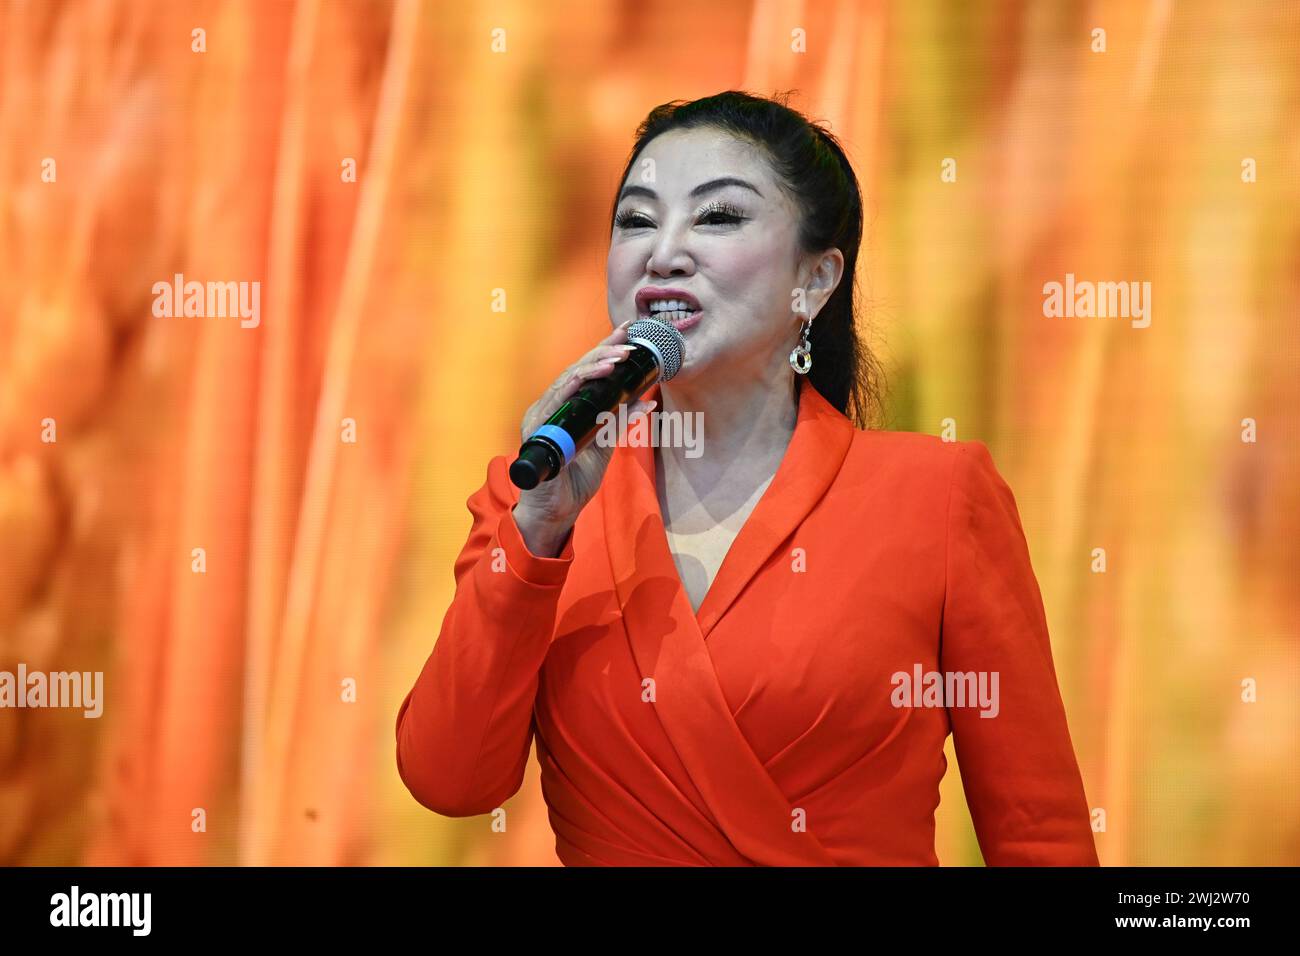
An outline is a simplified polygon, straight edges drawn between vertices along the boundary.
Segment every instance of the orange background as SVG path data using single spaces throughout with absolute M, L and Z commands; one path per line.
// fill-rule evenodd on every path
M 395 774 L 395 710 L 429 652 L 452 592 L 452 563 L 470 527 L 464 500 L 482 482 L 488 457 L 517 445 L 520 415 L 557 373 L 608 330 L 603 281 L 609 206 L 637 123 L 654 104 L 732 89 L 781 92 L 843 140 L 866 193 L 869 231 L 859 267 L 865 332 L 890 369 L 889 427 L 986 441 L 1016 494 L 1047 610 L 1060 682 L 1090 803 L 1107 815 L 1096 844 L 1105 865 L 1300 863 L 1300 663 L 1298 656 L 1300 325 L 1300 5 L 1290 2 L 945 3 L 941 2 L 425 2 L 367 0 L 0 2 L 0 669 L 105 671 L 105 716 L 55 710 L 0 710 L 0 864 L 555 864 L 535 762 L 509 809 L 509 834 L 492 833 L 489 818 L 443 819 L 416 805 Z M 1077 279 L 1152 282 L 1152 322 L 1043 316 L 1043 283 Z M 261 321 L 152 315 L 152 285 L 178 273 L 196 280 L 261 282 Z M 950 743 L 936 847 L 945 865 L 980 864 Z M 1106 548 L 1107 572 L 1092 572 L 1092 549 Z M 356 442 L 340 441 L 343 419 L 356 422 Z

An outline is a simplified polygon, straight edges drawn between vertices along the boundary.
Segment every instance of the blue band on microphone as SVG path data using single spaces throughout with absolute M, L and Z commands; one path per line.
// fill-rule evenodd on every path
M 543 424 L 534 431 L 534 436 L 543 436 L 552 440 L 558 445 L 564 456 L 564 464 L 567 465 L 572 459 L 576 450 L 576 446 L 570 435 L 563 429 L 555 425 Z

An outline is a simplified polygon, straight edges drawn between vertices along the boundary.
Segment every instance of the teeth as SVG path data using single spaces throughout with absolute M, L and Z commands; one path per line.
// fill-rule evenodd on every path
M 660 300 L 652 301 L 649 307 L 652 314 L 660 312 L 666 312 L 691 311 L 690 305 L 683 300 L 675 300 Z
M 684 320 L 695 313 L 688 310 L 663 310 L 653 313 L 656 318 L 672 321 Z

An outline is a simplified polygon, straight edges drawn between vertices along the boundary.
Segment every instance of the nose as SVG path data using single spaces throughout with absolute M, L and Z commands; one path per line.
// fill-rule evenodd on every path
M 654 243 L 650 258 L 647 264 L 647 271 L 650 275 L 660 277 L 680 276 L 693 274 L 694 268 L 693 258 L 687 249 L 680 230 L 673 228 L 663 228 L 659 232 Z

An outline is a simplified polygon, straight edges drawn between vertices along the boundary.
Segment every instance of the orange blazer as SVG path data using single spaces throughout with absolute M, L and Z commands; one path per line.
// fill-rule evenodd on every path
M 511 513 L 520 493 L 508 479 L 506 454 L 489 461 L 486 482 L 466 502 L 474 524 L 454 567 L 456 590 L 433 651 L 396 714 L 396 760 L 401 779 L 421 805 L 456 817 L 489 813 L 519 790 L 533 737 L 558 858 L 566 865 L 936 865 L 934 817 L 950 731 L 979 844 L 988 865 L 1098 865 L 1086 799 L 1058 689 L 1043 606 L 1013 496 L 983 444 L 904 432 L 858 429 L 803 378 L 796 428 L 777 472 L 729 550 L 698 613 L 693 612 L 669 550 L 654 484 L 653 447 L 622 445 L 615 450 L 600 489 L 582 513 L 558 558 L 529 553 Z M 946 674 L 966 675 L 969 695 L 943 694 Z

